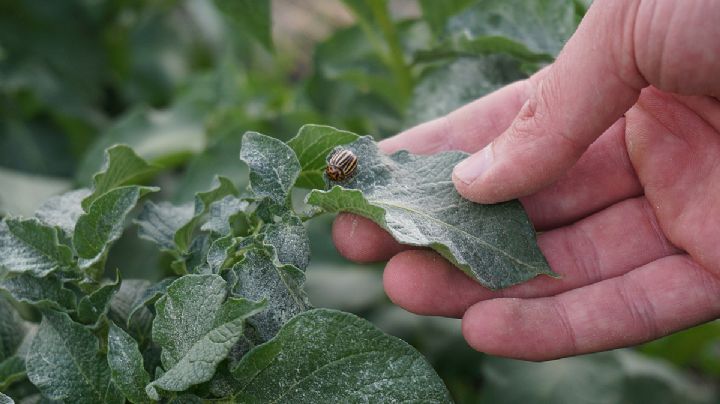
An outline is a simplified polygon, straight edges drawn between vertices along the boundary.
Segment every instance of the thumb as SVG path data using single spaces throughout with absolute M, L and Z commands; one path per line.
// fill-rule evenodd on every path
M 609 1 L 595 2 L 555 62 L 548 68 L 530 78 L 534 90 L 508 129 L 487 146 L 456 166 L 453 173 L 453 180 L 458 191 L 466 198 L 483 203 L 494 203 L 530 194 L 552 183 L 577 161 L 588 146 L 628 110 L 638 98 L 640 90 L 648 84 L 636 68 L 633 50 L 633 29 L 639 1 Z

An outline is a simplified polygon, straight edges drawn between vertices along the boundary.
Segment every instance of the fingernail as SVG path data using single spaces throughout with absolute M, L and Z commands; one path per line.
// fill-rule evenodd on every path
M 465 184 L 469 184 L 475 181 L 480 176 L 489 169 L 493 161 L 493 155 L 491 145 L 488 145 L 478 153 L 469 157 L 454 167 L 453 175 L 458 179 Z

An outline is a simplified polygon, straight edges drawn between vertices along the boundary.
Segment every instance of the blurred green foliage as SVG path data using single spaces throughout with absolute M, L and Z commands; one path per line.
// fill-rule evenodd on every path
M 162 198 L 189 202 L 197 190 L 207 189 L 216 173 L 229 177 L 241 188 L 247 185 L 247 170 L 238 160 L 241 134 L 250 129 L 288 140 L 303 123 L 326 124 L 381 138 L 448 112 L 507 83 L 525 77 L 552 59 L 575 28 L 590 1 L 546 0 L 530 3 L 519 0 L 386 1 L 382 0 L 327 2 L 192 0 L 21 0 L 0 2 L 0 215 L 29 215 L 48 197 L 87 182 L 102 163 L 102 150 L 115 143 L 129 144 L 143 157 L 165 168 L 149 181 L 162 185 Z M 332 248 L 329 217 L 310 223 L 313 257 L 307 285 L 314 305 L 354 311 L 413 344 L 429 358 L 458 402 L 561 403 L 715 402 L 718 397 L 713 385 L 720 381 L 720 325 L 715 321 L 633 349 L 534 364 L 486 356 L 473 351 L 462 341 L 457 320 L 417 317 L 391 305 L 382 292 L 380 266 L 357 266 L 342 259 Z M 159 279 L 169 267 L 171 258 L 160 255 L 130 229 L 112 249 L 108 262 L 122 271 L 124 278 Z M 22 383 L 12 388 L 18 394 L 33 387 Z

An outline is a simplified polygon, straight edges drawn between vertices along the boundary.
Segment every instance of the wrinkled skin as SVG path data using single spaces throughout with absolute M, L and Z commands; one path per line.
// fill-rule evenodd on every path
M 434 252 L 401 246 L 369 220 L 347 214 L 339 215 L 334 226 L 334 239 L 340 253 L 353 260 L 364 262 L 390 259 L 383 275 L 386 292 L 395 303 L 414 313 L 462 318 L 463 335 L 474 349 L 496 355 L 533 360 L 543 360 L 633 345 L 717 318 L 720 314 L 720 34 L 720 2 L 715 0 L 677 1 L 668 0 L 596 1 L 556 62 L 525 81 L 510 85 L 444 116 L 411 129 L 381 143 L 385 152 L 405 149 L 422 154 L 457 148 L 474 154 L 455 168 L 453 179 L 460 194 L 474 201 L 490 203 L 519 197 L 540 234 L 538 242 L 553 269 L 563 276 L 560 280 L 543 277 L 501 291 L 491 292 L 467 277 Z

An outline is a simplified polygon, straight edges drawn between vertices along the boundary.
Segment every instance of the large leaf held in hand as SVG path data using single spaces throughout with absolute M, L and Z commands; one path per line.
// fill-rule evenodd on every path
M 420 353 L 401 340 L 384 334 L 368 322 L 351 314 L 325 309 L 317 309 L 298 315 L 286 324 L 274 339 L 250 351 L 232 372 L 237 379 L 236 401 L 254 403 L 282 402 L 303 403 L 348 402 L 352 403 L 385 402 L 417 402 L 450 403 L 451 399 L 442 381 Z
M 343 183 L 333 183 L 334 187 L 329 191 L 312 191 L 308 197 L 308 203 L 319 206 L 328 211 L 348 211 L 369 218 L 387 230 L 399 242 L 409 245 L 431 247 L 479 282 L 492 289 L 504 288 L 530 279 L 540 274 L 554 275 L 536 244 L 535 232 L 520 203 L 515 201 L 492 205 L 480 205 L 464 199 L 457 193 L 451 180 L 452 168 L 468 155 L 461 152 L 446 152 L 428 156 L 418 156 L 402 151 L 389 156 L 382 155 L 370 137 L 364 137 L 346 147 L 359 156 L 356 175 Z

